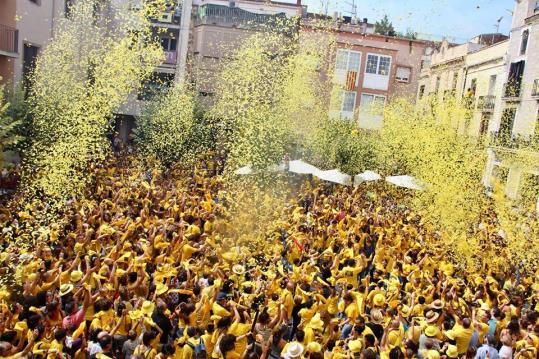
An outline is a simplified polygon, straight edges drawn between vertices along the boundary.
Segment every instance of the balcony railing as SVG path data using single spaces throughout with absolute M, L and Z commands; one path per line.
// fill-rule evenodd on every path
M 519 149 L 533 151 L 539 151 L 539 137 L 534 135 L 525 135 L 503 132 L 491 132 L 490 141 L 490 145 L 496 147 L 503 147 L 509 149 L 517 150 Z
M 165 64 L 175 65 L 177 60 L 177 51 L 165 51 Z
M 491 95 L 487 95 L 485 96 L 479 96 L 478 99 L 477 105 L 477 109 L 485 112 L 489 112 L 494 110 L 495 104 L 495 96 Z
M 535 79 L 533 84 L 531 96 L 534 97 L 538 97 L 539 99 L 539 79 Z
M 18 30 L 5 25 L 0 24 L 0 51 L 14 54 L 18 54 Z
M 506 99 L 513 100 L 520 99 L 521 93 L 521 85 L 520 83 L 510 82 L 506 82 L 508 83 L 504 83 L 503 90 L 503 98 Z

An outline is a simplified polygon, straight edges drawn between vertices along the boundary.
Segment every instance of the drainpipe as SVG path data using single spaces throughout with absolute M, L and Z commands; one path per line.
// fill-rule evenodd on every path
M 176 81 L 180 84 L 184 84 L 186 80 L 186 70 L 187 56 L 189 44 L 189 39 L 191 23 L 192 3 L 193 0 L 184 0 L 182 6 L 182 13 L 180 23 L 179 41 L 180 40 L 176 66 Z
M 51 0 L 52 2 L 52 7 L 51 22 L 50 37 L 53 38 L 54 34 L 54 29 L 55 11 L 55 6 L 56 0 Z

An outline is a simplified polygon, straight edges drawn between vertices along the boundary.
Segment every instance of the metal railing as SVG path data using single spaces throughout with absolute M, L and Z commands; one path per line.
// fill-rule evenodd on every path
M 535 79 L 533 84 L 531 96 L 535 97 L 539 97 L 539 79 Z
M 520 98 L 521 94 L 521 83 L 515 82 L 505 82 L 503 88 L 503 98 L 510 99 L 516 99 Z
M 495 105 L 495 99 L 496 97 L 492 95 L 488 95 L 484 96 L 479 96 L 478 99 L 477 105 L 477 109 L 485 111 L 490 111 L 494 109 Z
M 4 25 L 0 24 L 0 51 L 2 51 L 17 54 L 18 52 L 18 30 L 14 28 Z
M 510 149 L 518 150 L 519 149 L 531 151 L 539 151 L 539 136 L 535 135 L 526 135 L 516 134 L 512 132 L 502 131 L 496 132 L 490 132 L 490 145 L 496 147 L 502 147 Z
M 174 65 L 176 64 L 177 56 L 177 51 L 165 51 L 165 64 L 170 64 Z

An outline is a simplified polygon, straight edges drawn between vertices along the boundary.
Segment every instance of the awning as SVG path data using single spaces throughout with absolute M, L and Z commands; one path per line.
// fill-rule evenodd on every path
M 308 163 L 301 160 L 293 160 L 289 162 L 289 171 L 294 173 L 301 174 L 315 174 L 321 170 L 318 168 Z
M 357 186 L 361 183 L 363 182 L 376 181 L 383 179 L 382 178 L 378 173 L 368 170 L 354 176 L 354 185 Z
M 327 181 L 344 185 L 351 185 L 351 176 L 341 172 L 337 169 L 333 169 L 333 170 L 324 171 L 320 171 L 316 173 L 315 172 L 315 176 L 323 180 Z
M 254 173 L 254 172 L 249 164 L 238 169 L 234 172 L 237 175 L 249 175 Z
M 422 185 L 418 183 L 419 181 L 415 178 L 411 176 L 405 175 L 401 176 L 390 176 L 386 177 L 386 181 L 395 185 L 399 187 L 407 188 L 417 190 L 422 190 L 424 189 Z

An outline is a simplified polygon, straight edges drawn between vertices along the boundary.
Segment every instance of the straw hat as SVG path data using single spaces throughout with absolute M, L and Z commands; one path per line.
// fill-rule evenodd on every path
M 432 311 L 428 311 L 425 315 L 425 316 L 427 323 L 433 323 L 437 321 L 440 315 L 439 314 L 439 313 Z
M 148 300 L 147 300 L 143 302 L 141 310 L 142 313 L 147 316 L 152 315 L 153 312 L 156 304 Z
M 70 277 L 70 281 L 74 283 L 78 283 L 82 278 L 83 277 L 83 273 L 80 271 L 76 270 L 76 271 L 71 272 Z
M 409 306 L 405 305 L 404 305 L 400 308 L 400 312 L 403 317 L 408 317 L 410 315 L 410 311 L 411 311 Z
M 241 275 L 245 273 L 245 269 L 243 265 L 237 264 L 232 267 L 233 274 L 234 273 L 238 275 Z
M 429 337 L 435 337 L 438 333 L 438 328 L 436 326 L 430 325 L 426 327 L 425 331 L 425 335 Z
M 286 353 L 288 357 L 293 358 L 297 358 L 301 356 L 304 350 L 304 348 L 302 344 L 298 343 L 292 343 L 288 348 Z
M 447 338 L 451 340 L 455 340 L 455 334 L 453 330 L 447 330 L 449 331 L 445 331 L 444 333 Z
M 444 306 L 443 302 L 439 299 L 438 299 L 434 301 L 433 301 L 430 306 L 431 308 L 438 309 L 442 309 Z
M 427 353 L 426 358 L 429 359 L 439 359 L 440 357 L 440 355 L 438 351 L 434 350 L 429 350 Z
M 63 296 L 69 293 L 73 290 L 74 287 L 73 284 L 62 284 L 59 292 L 60 296 Z
M 450 358 L 457 358 L 458 356 L 458 351 L 457 346 L 453 345 L 448 345 L 446 352 L 446 355 Z
M 371 313 L 371 322 L 378 324 L 381 324 L 383 321 L 383 315 L 381 311 L 379 310 L 372 310 Z

